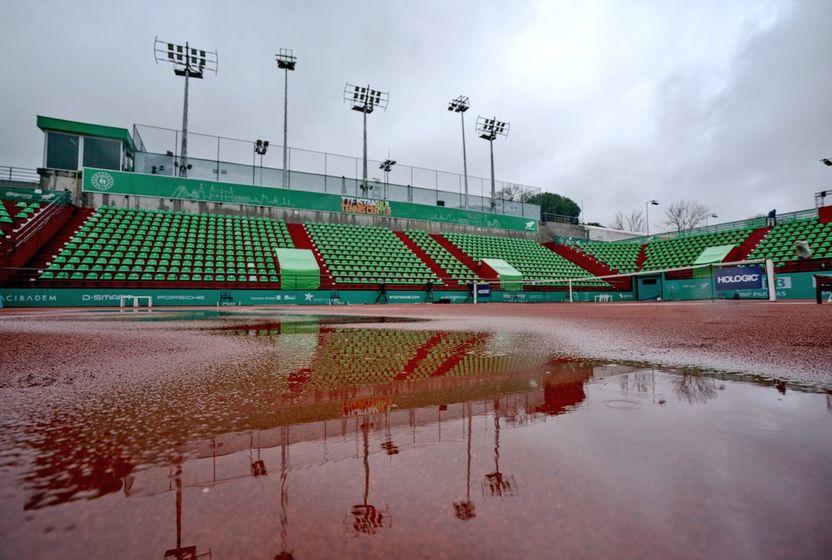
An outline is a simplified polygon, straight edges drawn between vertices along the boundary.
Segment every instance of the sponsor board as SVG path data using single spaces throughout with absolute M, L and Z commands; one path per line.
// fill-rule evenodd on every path
M 750 265 L 746 266 L 739 266 L 716 269 L 714 278 L 716 291 L 741 290 L 754 290 L 761 289 L 763 285 L 763 279 L 765 275 L 762 268 L 756 265 Z
M 390 203 L 385 200 L 377 200 L 365 198 L 347 197 L 341 197 L 341 209 L 343 212 L 384 216 L 391 216 L 391 211 Z
M 477 284 L 477 298 L 489 298 L 492 292 L 490 284 Z

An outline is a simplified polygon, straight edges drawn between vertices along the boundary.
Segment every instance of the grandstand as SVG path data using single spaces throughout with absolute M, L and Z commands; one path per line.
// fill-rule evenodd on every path
M 529 207 L 503 204 L 488 211 L 445 206 L 438 191 L 433 202 L 390 199 L 350 195 L 347 183 L 336 177 L 324 177 L 323 187 L 303 174 L 295 175 L 293 189 L 258 185 L 253 176 L 248 184 L 189 178 L 156 173 L 167 165 L 152 166 L 152 173 L 140 173 L 121 164 L 136 159 L 150 160 L 142 141 L 123 129 L 38 117 L 47 139 L 59 134 L 90 138 L 84 146 L 102 138 L 123 150 L 105 169 L 82 167 L 77 145 L 69 160 L 79 162 L 78 168 L 50 168 L 54 150 L 46 150 L 45 165 L 30 188 L 15 183 L 0 194 L 0 294 L 4 305 L 112 305 L 123 297 L 143 296 L 164 304 L 201 304 L 430 302 L 501 301 L 613 301 L 639 299 L 719 297 L 761 297 L 764 286 L 718 293 L 715 288 L 714 269 L 725 263 L 772 261 L 776 273 L 790 277 L 778 283 L 778 297 L 812 298 L 815 274 L 832 268 L 832 211 L 827 207 L 780 216 L 779 224 L 768 228 L 760 218 L 688 231 L 615 241 L 551 237 L 537 219 L 528 220 Z M 812 252 L 811 258 L 798 258 L 794 244 L 805 241 Z M 341 184 L 336 193 L 330 191 L 329 184 Z
M 64 243 L 60 251 L 47 262 L 39 277 L 41 281 L 139 282 L 185 284 L 217 283 L 230 284 L 279 284 L 279 278 L 272 249 L 293 246 L 283 221 L 239 217 L 189 214 L 101 207 Z
M 403 286 L 424 285 L 428 282 L 442 282 L 419 257 L 409 250 L 407 246 L 388 228 L 348 226 L 343 225 L 306 223 L 304 226 L 326 264 L 334 284 L 344 287 L 351 285 L 371 285 L 392 284 Z
M 794 247 L 796 242 L 805 240 L 813 251 L 813 258 L 818 259 L 832 259 L 832 222 L 822 223 L 816 219 L 802 219 L 778 224 L 771 229 L 771 230 L 750 253 L 750 258 L 761 258 L 772 259 L 777 267 L 783 267 L 798 260 Z
M 443 236 L 471 259 L 478 261 L 487 258 L 503 259 L 522 273 L 526 283 L 543 283 L 552 279 L 586 278 L 592 274 L 573 262 L 550 250 L 538 242 L 531 240 L 458 233 L 450 233 Z

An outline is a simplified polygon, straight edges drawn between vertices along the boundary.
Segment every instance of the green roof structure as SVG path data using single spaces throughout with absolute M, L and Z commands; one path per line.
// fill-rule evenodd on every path
M 74 121 L 39 115 L 37 117 L 37 124 L 38 128 L 44 131 L 51 131 L 60 132 L 85 136 L 105 138 L 119 140 L 125 143 L 126 149 L 131 152 L 135 152 L 135 146 L 128 129 Z

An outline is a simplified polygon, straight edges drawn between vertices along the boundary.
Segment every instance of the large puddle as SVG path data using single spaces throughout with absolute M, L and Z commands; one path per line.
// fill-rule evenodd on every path
M 41 388 L 13 388 L 0 390 L 0 558 L 464 558 L 825 558 L 832 548 L 832 400 L 828 394 L 795 390 L 784 384 L 704 371 L 666 371 L 641 365 L 588 362 L 564 358 L 532 336 L 412 328 L 376 327 L 364 319 L 292 318 L 210 313 L 194 328 L 212 337 L 244 336 L 269 348 L 256 363 L 228 364 L 211 372 L 113 384 L 104 391 L 84 391 L 69 385 Z M 158 313 L 152 321 L 183 319 Z

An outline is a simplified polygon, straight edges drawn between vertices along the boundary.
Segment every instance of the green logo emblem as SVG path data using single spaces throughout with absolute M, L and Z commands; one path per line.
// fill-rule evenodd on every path
M 102 191 L 108 191 L 113 187 L 114 183 L 114 179 L 112 175 L 106 172 L 99 171 L 99 172 L 94 173 L 90 179 L 91 185 L 96 189 Z

